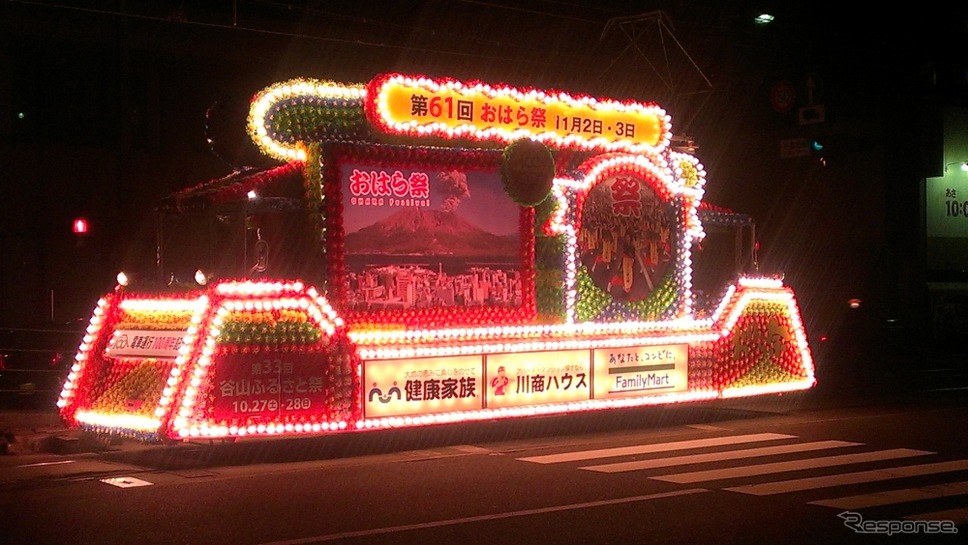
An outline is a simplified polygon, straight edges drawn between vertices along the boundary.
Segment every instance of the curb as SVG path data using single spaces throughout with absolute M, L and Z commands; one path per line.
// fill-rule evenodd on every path
M 0 413 L 0 454 L 68 453 L 73 451 L 66 449 L 67 445 L 80 443 L 80 434 L 75 430 L 69 429 L 61 419 L 59 413 L 52 411 L 9 411 Z

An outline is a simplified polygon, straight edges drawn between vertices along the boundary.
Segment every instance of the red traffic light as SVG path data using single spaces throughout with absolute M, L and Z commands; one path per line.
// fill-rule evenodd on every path
M 72 221 L 73 234 L 87 234 L 89 230 L 89 226 L 88 221 L 84 218 L 77 218 Z

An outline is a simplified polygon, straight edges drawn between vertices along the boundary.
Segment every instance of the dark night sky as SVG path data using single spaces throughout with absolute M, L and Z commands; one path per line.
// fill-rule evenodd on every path
M 782 269 L 805 295 L 825 292 L 835 278 L 848 289 L 868 289 L 871 268 L 880 255 L 910 252 L 912 223 L 892 234 L 893 214 L 916 222 L 916 208 L 893 209 L 886 203 L 917 197 L 896 187 L 914 186 L 920 176 L 915 165 L 897 164 L 889 134 L 912 146 L 918 123 L 911 107 L 927 100 L 964 102 L 968 95 L 964 59 L 968 37 L 968 7 L 942 8 L 947 2 L 923 2 L 902 10 L 838 6 L 838 2 L 748 1 L 430 0 L 415 2 L 225 0 L 217 2 L 91 0 L 35 2 L 0 1 L 0 119 L 1 230 L 5 263 L 0 300 L 24 289 L 11 287 L 15 271 L 48 270 L 26 288 L 42 295 L 21 305 L 0 307 L 0 323 L 45 303 L 48 290 L 83 296 L 64 314 L 85 314 L 98 295 L 111 287 L 116 270 L 153 260 L 152 205 L 165 194 L 230 172 L 233 167 L 271 163 L 257 154 L 243 129 L 248 97 L 268 84 L 298 75 L 341 81 L 365 81 L 381 71 L 404 71 L 657 102 L 672 115 L 674 132 L 694 137 L 708 174 L 707 200 L 755 216 L 764 247 L 763 268 Z M 819 76 L 828 119 L 821 127 L 799 127 L 794 112 L 778 113 L 770 107 L 770 90 L 783 79 L 800 86 L 807 74 Z M 842 144 L 843 168 L 820 170 L 807 160 L 779 160 L 778 141 L 814 133 Z M 70 217 L 90 216 L 94 231 L 83 249 L 68 235 Z M 769 27 L 754 27 L 751 16 L 773 3 L 777 20 Z M 848 270 L 834 265 L 860 256 L 858 265 Z

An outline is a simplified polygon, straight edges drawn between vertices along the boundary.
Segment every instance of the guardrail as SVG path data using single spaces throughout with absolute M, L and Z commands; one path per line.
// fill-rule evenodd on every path
M 45 408 L 55 409 L 57 400 L 69 369 L 1 369 L 0 374 L 0 410 L 40 409 Z
M 70 329 L 28 328 L 0 328 L 0 410 L 36 409 L 55 408 L 56 402 L 71 365 L 79 343 L 83 336 L 83 331 Z

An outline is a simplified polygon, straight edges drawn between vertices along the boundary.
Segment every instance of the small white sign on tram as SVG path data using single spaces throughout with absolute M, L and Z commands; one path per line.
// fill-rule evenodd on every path
M 686 391 L 688 384 L 688 346 L 684 344 L 645 346 L 595 349 L 593 354 L 594 382 L 594 394 L 596 399 L 649 395 Z
M 186 331 L 152 330 L 118 329 L 114 334 L 104 354 L 111 357 L 141 357 L 176 358 L 185 336 Z

